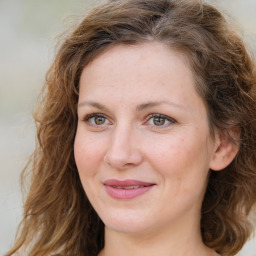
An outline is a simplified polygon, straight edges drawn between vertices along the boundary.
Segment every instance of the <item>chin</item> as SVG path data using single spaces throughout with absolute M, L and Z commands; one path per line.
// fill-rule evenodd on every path
M 118 213 L 108 215 L 100 216 L 106 227 L 107 228 L 113 230 L 117 232 L 126 233 L 142 233 L 147 231 L 151 225 L 150 226 L 150 221 L 148 218 L 141 216 L 137 213 L 137 214 L 117 212 Z

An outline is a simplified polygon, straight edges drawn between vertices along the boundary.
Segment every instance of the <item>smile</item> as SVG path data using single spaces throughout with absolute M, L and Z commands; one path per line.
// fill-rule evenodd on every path
M 122 187 L 116 186 L 112 186 L 113 188 L 122 189 L 133 189 L 143 187 L 145 186 L 132 186 Z
M 147 192 L 153 188 L 156 184 L 135 180 L 126 180 L 122 181 L 111 179 L 113 180 L 108 180 L 104 182 L 104 184 L 107 194 L 111 197 L 115 199 L 126 200 L 135 198 Z

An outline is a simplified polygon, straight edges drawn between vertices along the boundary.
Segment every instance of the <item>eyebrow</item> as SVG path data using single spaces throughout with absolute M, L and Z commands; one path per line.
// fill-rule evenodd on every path
M 144 110 L 148 108 L 150 108 L 164 104 L 167 104 L 173 107 L 177 108 L 184 109 L 184 106 L 181 105 L 173 102 L 165 101 L 155 101 L 153 102 L 149 102 L 141 104 L 136 106 L 136 111 L 139 111 L 137 112 Z M 78 107 L 86 105 L 91 106 L 97 108 L 101 110 L 110 112 L 110 110 L 108 108 L 101 104 L 93 101 L 84 101 L 80 103 L 79 102 Z
M 88 105 L 86 106 L 91 106 L 99 109 L 102 110 L 110 112 L 110 110 L 108 108 L 101 104 L 93 101 L 84 101 L 80 103 L 79 102 L 78 107 Z
M 165 101 L 156 101 L 154 102 L 150 102 L 138 105 L 136 108 L 136 111 L 141 111 L 145 109 L 157 106 L 164 104 L 166 104 L 176 108 L 181 108 L 181 109 L 185 108 L 181 105 L 173 102 Z

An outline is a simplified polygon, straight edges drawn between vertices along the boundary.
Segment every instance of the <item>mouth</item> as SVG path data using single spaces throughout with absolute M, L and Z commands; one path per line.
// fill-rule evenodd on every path
M 113 188 L 120 189 L 129 189 L 127 190 L 131 189 L 135 189 L 140 188 L 145 186 L 128 186 L 124 187 L 116 186 L 112 186 Z
M 142 181 L 134 180 L 126 180 L 122 181 L 113 179 L 109 180 L 107 180 L 103 183 L 105 187 L 107 194 L 111 197 L 116 199 L 125 200 L 132 199 L 142 195 L 143 194 L 151 190 L 156 184 Z

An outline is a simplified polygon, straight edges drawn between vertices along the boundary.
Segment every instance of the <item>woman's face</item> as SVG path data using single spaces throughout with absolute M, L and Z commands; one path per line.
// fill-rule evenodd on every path
M 210 135 L 206 108 L 203 101 L 195 90 L 195 84 L 191 70 L 181 54 L 157 42 L 151 42 L 133 46 L 117 45 L 102 54 L 85 67 L 81 75 L 78 108 L 78 123 L 74 149 L 77 167 L 83 187 L 92 205 L 108 229 L 123 232 L 139 233 L 153 231 L 157 232 L 161 229 L 187 227 L 199 227 L 201 206 L 207 183 L 208 174 L 216 147 Z

